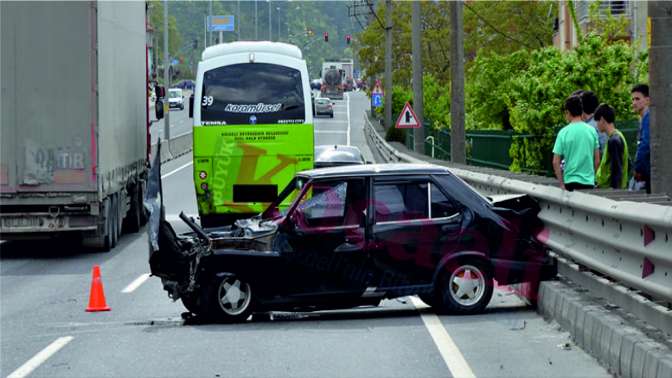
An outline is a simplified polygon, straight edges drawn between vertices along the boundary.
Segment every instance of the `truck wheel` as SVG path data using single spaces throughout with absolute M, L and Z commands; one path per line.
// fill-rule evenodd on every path
M 106 252 L 110 251 L 113 247 L 112 242 L 112 233 L 113 223 L 111 220 L 112 211 L 111 210 L 111 202 L 109 197 L 104 200 L 102 206 L 103 225 L 102 230 L 102 234 L 90 239 L 85 239 L 85 244 L 89 245 L 98 250 L 102 252 Z
M 463 315 L 481 313 L 490 301 L 493 293 L 493 280 L 490 270 L 482 261 L 472 258 L 468 258 L 449 263 L 448 268 L 441 276 L 437 283 L 437 287 L 440 291 L 436 298 L 439 312 Z
M 149 215 L 144 205 L 144 196 L 146 192 L 146 185 L 145 181 L 141 181 L 139 185 L 140 191 L 138 197 L 138 205 L 140 217 L 140 225 L 143 226 L 148 222 Z
M 142 215 L 141 217 L 142 205 L 140 198 L 141 196 L 139 192 L 141 190 L 140 183 L 139 183 L 133 188 L 130 203 L 130 208 L 126 218 L 125 219 L 125 228 L 128 232 L 133 233 L 137 233 L 142 226 Z
M 109 197 L 111 198 L 110 205 L 111 203 L 110 210 L 110 240 L 111 249 L 115 247 L 117 244 L 119 236 L 118 224 L 119 210 L 118 195 L 114 194 Z
M 241 322 L 246 320 L 251 313 L 253 308 L 253 294 L 252 287 L 249 282 L 235 275 L 220 277 L 214 276 L 205 293 L 204 300 L 204 305 L 208 318 L 212 320 L 217 320 L 225 322 Z

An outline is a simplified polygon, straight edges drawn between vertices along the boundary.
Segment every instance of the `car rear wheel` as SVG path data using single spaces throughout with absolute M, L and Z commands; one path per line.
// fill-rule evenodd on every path
M 440 293 L 437 297 L 438 310 L 443 313 L 460 314 L 464 315 L 479 313 L 483 311 L 491 299 L 493 292 L 493 280 L 489 269 L 483 262 L 476 259 L 462 259 L 462 260 L 450 263 L 447 270 L 443 273 L 438 282 Z
M 218 320 L 228 322 L 238 322 L 245 321 L 252 312 L 253 304 L 253 297 L 252 287 L 249 282 L 235 275 L 220 277 L 214 277 L 211 283 L 205 299 L 208 315 L 213 320 Z

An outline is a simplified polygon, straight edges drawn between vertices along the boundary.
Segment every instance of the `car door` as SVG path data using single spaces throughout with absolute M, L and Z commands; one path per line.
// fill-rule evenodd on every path
M 459 239 L 462 216 L 456 203 L 437 185 L 428 177 L 416 177 L 414 178 L 380 178 L 373 181 L 373 200 L 370 207 L 374 217 L 371 234 L 370 255 L 377 274 L 379 288 L 398 288 L 416 285 L 430 285 L 437 266 L 442 257 Z
M 298 293 L 321 295 L 356 295 L 362 291 L 369 279 L 368 262 L 365 239 L 365 212 L 367 200 L 366 182 L 364 178 L 335 179 L 313 180 L 300 199 L 298 204 L 289 216 L 289 230 L 286 234 L 288 248 L 285 254 L 293 267 L 295 287 L 293 292 Z

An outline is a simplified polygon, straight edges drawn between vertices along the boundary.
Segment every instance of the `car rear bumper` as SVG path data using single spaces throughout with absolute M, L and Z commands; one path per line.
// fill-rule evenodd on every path
M 539 282 L 554 279 L 557 275 L 557 258 L 550 256 L 546 256 L 545 260 L 538 262 L 532 262 L 492 259 L 492 263 L 494 271 L 494 278 L 501 284 L 512 284 L 524 282 Z

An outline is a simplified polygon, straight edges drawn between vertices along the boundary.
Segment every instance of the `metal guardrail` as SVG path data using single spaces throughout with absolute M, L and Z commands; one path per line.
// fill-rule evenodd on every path
M 452 172 L 484 194 L 523 193 L 533 197 L 540 203 L 541 211 L 539 215 L 546 227 L 539 237 L 549 248 L 566 257 L 625 286 L 638 290 L 652 298 L 656 303 L 672 305 L 672 207 L 626 201 L 619 201 L 579 192 L 568 192 L 555 187 L 458 168 L 450 167 Z M 398 151 L 377 134 L 371 123 L 367 121 L 366 134 L 369 143 L 376 148 L 384 162 L 427 163 L 422 160 Z

